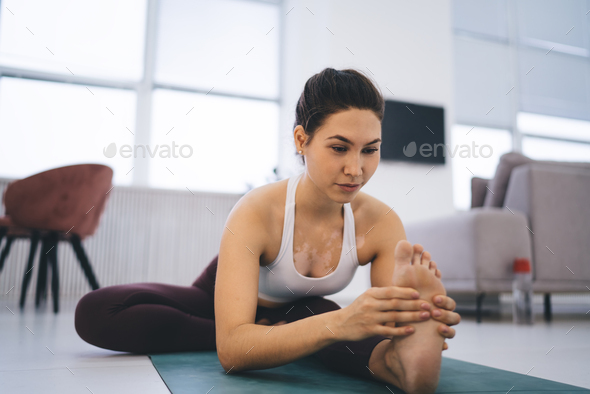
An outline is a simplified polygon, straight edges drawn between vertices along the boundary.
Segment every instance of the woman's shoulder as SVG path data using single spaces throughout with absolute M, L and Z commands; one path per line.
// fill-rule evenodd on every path
M 279 181 L 274 182 L 257 187 L 247 192 L 236 204 L 234 208 L 247 211 L 252 214 L 256 215 L 261 221 L 266 221 L 273 217 L 277 212 L 281 213 L 284 209 L 288 179 L 284 179 Z
M 382 201 L 360 190 L 355 199 L 350 203 L 356 220 L 358 215 L 358 219 L 365 220 L 371 222 L 384 216 L 393 213 L 396 217 L 397 215 L 394 210 Z
M 403 230 L 403 224 L 394 209 L 382 201 L 360 190 L 355 199 L 351 202 L 351 206 L 355 220 L 355 225 L 357 233 L 364 234 L 371 230 L 377 233 L 381 233 L 385 236 L 392 231 L 396 233 Z

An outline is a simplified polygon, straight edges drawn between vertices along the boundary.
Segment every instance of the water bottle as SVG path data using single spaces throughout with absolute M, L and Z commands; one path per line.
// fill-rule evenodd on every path
M 513 283 L 513 322 L 517 324 L 533 324 L 532 301 L 533 296 L 532 285 L 532 280 L 531 265 L 529 259 L 525 258 L 518 258 L 514 260 L 513 271 L 514 276 Z

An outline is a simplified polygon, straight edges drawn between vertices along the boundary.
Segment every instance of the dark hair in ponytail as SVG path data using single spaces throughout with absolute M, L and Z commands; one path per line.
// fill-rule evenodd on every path
M 325 69 L 309 78 L 297 103 L 294 127 L 301 125 L 309 137 L 304 145 L 309 145 L 315 133 L 325 122 L 330 115 L 353 108 L 372 110 L 381 122 L 383 118 L 385 103 L 381 92 L 369 78 L 363 73 L 353 69 L 336 70 L 332 68 Z M 301 155 L 303 165 L 306 161 Z

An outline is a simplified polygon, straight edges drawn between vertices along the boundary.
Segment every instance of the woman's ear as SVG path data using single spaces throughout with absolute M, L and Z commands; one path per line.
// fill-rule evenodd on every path
M 294 130 L 294 137 L 295 147 L 297 151 L 302 150 L 306 140 L 307 140 L 307 136 L 305 133 L 305 131 L 301 125 L 298 125 Z

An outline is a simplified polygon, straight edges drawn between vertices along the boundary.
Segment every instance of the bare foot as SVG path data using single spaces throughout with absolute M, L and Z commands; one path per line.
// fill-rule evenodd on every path
M 414 333 L 406 337 L 395 337 L 389 342 L 385 351 L 385 363 L 388 367 L 399 379 L 402 384 L 401 388 L 409 394 L 420 393 L 434 393 L 439 381 L 444 338 L 437 332 L 437 328 L 440 323 L 432 318 L 426 321 L 396 324 L 396 326 L 412 325 L 415 329 Z M 393 286 L 411 287 L 419 291 L 421 300 L 431 300 L 436 295 L 446 295 L 446 291 L 440 279 L 435 275 L 437 269 L 430 267 L 431 254 L 425 251 L 421 245 L 417 244 L 413 246 L 407 241 L 400 241 L 397 245 L 395 251 L 395 267 L 393 277 Z M 435 305 L 431 305 L 431 311 Z

